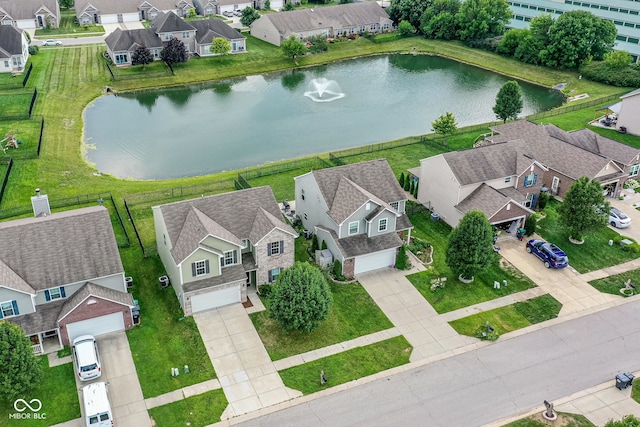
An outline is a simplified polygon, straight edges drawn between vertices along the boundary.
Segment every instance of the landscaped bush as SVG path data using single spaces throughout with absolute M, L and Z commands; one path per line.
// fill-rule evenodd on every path
M 268 284 L 258 285 L 258 293 L 261 298 L 268 299 L 270 296 L 272 289 L 271 285 Z
M 395 267 L 400 270 L 406 270 L 410 268 L 410 263 L 408 257 L 406 253 L 406 249 L 405 245 L 402 245 L 399 249 L 397 253 Z
M 603 61 L 593 61 L 584 65 L 580 69 L 580 71 L 584 77 L 590 80 L 621 87 L 640 87 L 640 68 L 635 66 L 630 66 L 622 68 L 613 68 Z
M 524 226 L 526 236 L 530 236 L 534 234 L 536 232 L 537 222 L 536 218 L 531 215 L 526 220 Z
M 310 53 L 320 53 L 328 50 L 327 38 L 323 36 L 314 36 L 307 39 L 307 46 Z
M 39 47 L 34 45 L 35 46 L 29 46 L 28 51 L 30 55 L 37 55 L 39 52 Z
M 538 199 L 537 206 L 539 210 L 544 210 L 551 196 L 548 192 L 541 192 L 539 195 Z
M 640 246 L 639 244 L 634 242 L 633 244 L 626 245 L 622 247 L 622 250 L 626 252 L 639 253 L 640 253 Z
M 339 260 L 335 260 L 333 264 L 332 272 L 335 279 L 339 281 L 343 281 L 347 279 L 346 278 L 343 274 L 342 270 L 342 266 Z

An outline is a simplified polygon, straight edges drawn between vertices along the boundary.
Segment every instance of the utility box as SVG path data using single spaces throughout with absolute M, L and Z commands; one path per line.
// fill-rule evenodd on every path
M 328 267 L 332 265 L 333 261 L 333 256 L 329 249 L 325 249 L 323 250 L 317 250 L 316 253 L 316 263 L 321 267 Z

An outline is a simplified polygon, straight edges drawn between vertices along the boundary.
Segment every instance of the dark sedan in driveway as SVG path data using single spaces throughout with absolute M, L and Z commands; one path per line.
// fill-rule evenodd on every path
M 526 247 L 526 251 L 535 255 L 542 260 L 546 268 L 564 268 L 568 266 L 568 258 L 564 252 L 558 247 L 555 244 L 547 242 L 543 240 L 535 239 L 527 241 Z

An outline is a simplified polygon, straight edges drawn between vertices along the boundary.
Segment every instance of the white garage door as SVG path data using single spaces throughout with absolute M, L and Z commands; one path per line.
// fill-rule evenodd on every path
M 358 274 L 395 265 L 395 259 L 396 249 L 391 249 L 389 250 L 356 257 L 354 269 L 354 274 Z
M 68 324 L 67 327 L 68 336 L 71 341 L 75 338 L 82 335 L 93 335 L 95 336 L 125 329 L 123 314 L 120 312 L 111 314 Z
M 191 301 L 192 313 L 194 313 L 231 304 L 241 302 L 241 292 L 239 287 L 233 287 L 201 294 L 191 297 Z
M 107 24 L 118 23 L 118 19 L 117 15 L 109 14 L 111 15 L 101 15 L 100 18 L 101 24 Z
M 122 14 L 122 21 L 126 23 L 127 22 L 139 22 L 140 20 L 139 14 L 137 12 L 135 13 L 126 13 Z

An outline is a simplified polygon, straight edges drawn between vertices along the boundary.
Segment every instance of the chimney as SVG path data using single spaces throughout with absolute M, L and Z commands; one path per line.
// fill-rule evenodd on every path
M 50 215 L 51 213 L 50 207 L 47 195 L 42 195 L 40 190 L 38 187 L 35 191 L 36 195 L 31 197 L 32 205 L 35 217 L 41 217 Z

